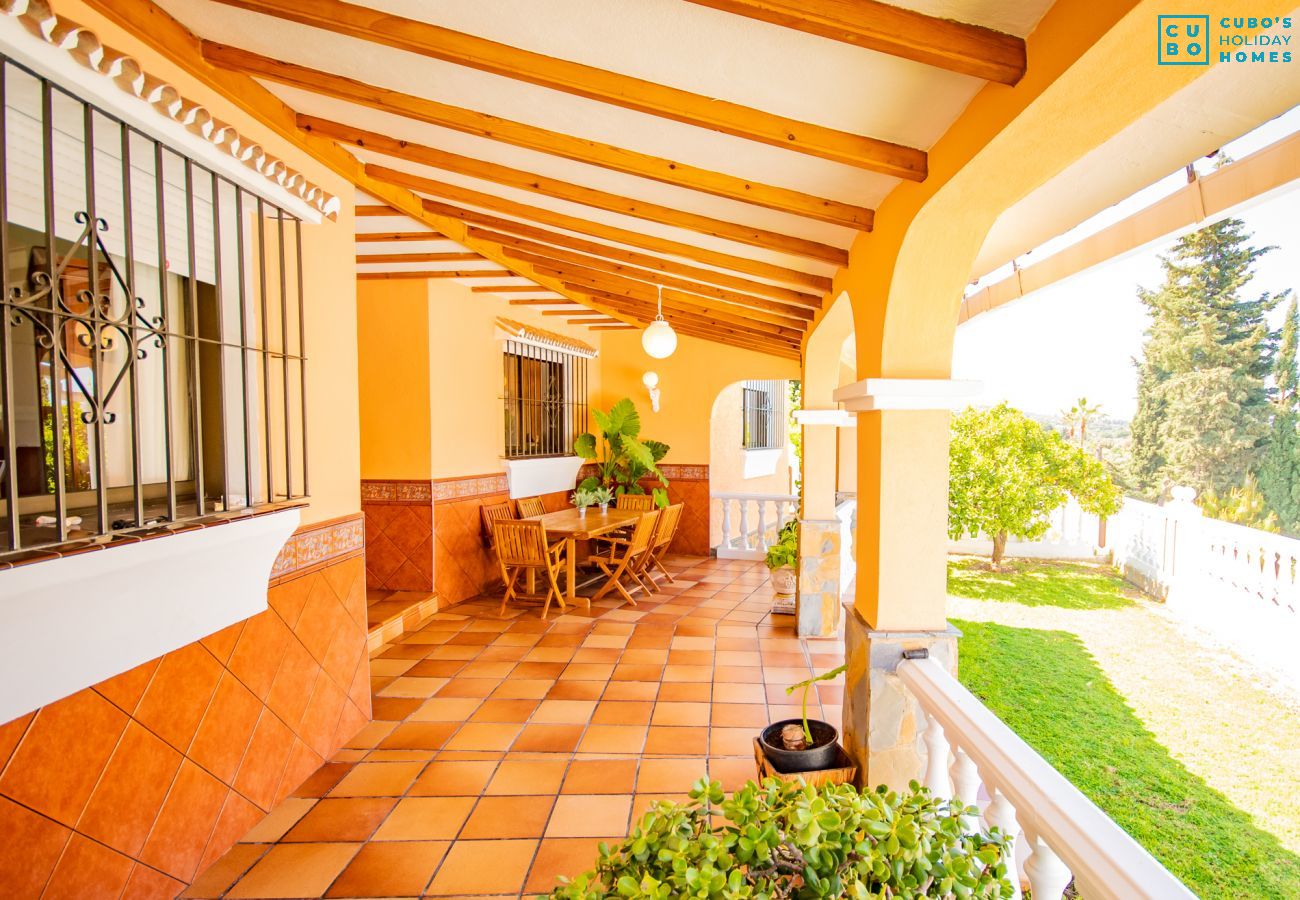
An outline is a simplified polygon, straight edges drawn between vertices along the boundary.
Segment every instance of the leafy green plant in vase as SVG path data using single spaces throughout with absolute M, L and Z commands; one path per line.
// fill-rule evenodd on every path
M 593 489 L 592 493 L 596 504 L 598 504 L 602 513 L 607 512 L 610 504 L 614 499 L 614 493 L 610 488 L 602 486 Z
M 761 750 L 776 770 L 785 773 L 820 771 L 836 767 L 839 753 L 837 728 L 826 722 L 808 717 L 808 694 L 817 683 L 833 680 L 847 669 L 842 665 L 788 687 L 785 692 L 789 695 L 801 689 L 801 718 L 784 720 L 768 725 L 760 734 L 759 741 Z
M 584 518 L 588 507 L 595 505 L 600 502 L 600 498 L 596 490 L 579 486 L 569 498 L 577 510 L 579 517 Z
M 574 444 L 574 452 L 585 460 L 596 463 L 599 474 L 585 479 L 578 487 L 607 488 L 613 496 L 625 494 L 644 494 L 645 490 L 640 481 L 652 477 L 661 484 L 652 491 L 657 507 L 667 506 L 667 480 L 657 466 L 671 448 L 662 442 L 639 438 L 641 422 L 634 403 L 627 397 L 615 403 L 608 411 L 593 410 L 592 415 L 599 433 L 586 432 L 578 436 Z
M 728 797 L 717 782 L 701 778 L 691 790 L 688 803 L 659 801 L 640 819 L 626 839 L 613 848 L 602 842 L 594 869 L 571 879 L 566 878 L 548 895 L 551 900 L 585 900 L 701 898 L 762 900 L 820 898 L 931 898 L 986 900 L 1015 896 L 1008 874 L 1009 838 L 998 830 L 970 832 L 963 824 L 963 817 L 978 816 L 978 809 L 936 797 L 913 781 L 907 791 L 862 791 L 850 784 L 815 786 L 773 778 L 748 783 Z
M 797 520 L 792 520 L 780 528 L 776 542 L 769 546 L 764 561 L 770 572 L 774 592 L 779 597 L 793 597 L 797 588 L 796 567 L 798 559 L 799 534 Z

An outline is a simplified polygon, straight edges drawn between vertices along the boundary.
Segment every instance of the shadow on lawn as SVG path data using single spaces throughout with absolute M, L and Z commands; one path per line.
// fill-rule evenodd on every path
M 1145 727 L 1075 636 L 1066 632 L 1014 628 L 997 624 L 952 620 L 963 635 L 959 644 L 959 680 L 1017 733 L 1197 894 L 1205 898 L 1263 898 L 1300 897 L 1300 857 L 1281 845 L 1274 836 L 1256 827 L 1250 817 L 1173 758 Z
M 974 599 L 1016 603 L 1027 606 L 1049 606 L 1080 610 L 1125 608 L 1134 604 L 1135 589 L 1106 566 L 1094 564 L 1021 560 L 1005 560 L 1001 570 L 993 571 L 987 559 L 966 557 L 949 559 L 947 586 L 948 594 Z

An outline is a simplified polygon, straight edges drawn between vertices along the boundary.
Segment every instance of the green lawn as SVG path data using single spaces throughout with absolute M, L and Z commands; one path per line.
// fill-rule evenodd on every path
M 1145 728 L 1076 637 L 1066 632 L 1016 628 L 997 624 L 953 620 L 963 634 L 959 650 L 960 680 L 1004 721 L 1202 898 L 1300 898 L 1300 857 L 1280 845 L 1276 838 L 1253 825 L 1251 818 L 1178 762 Z M 1053 597 L 1061 581 L 1076 577 L 1069 573 L 1043 579 Z M 958 583 L 972 583 L 958 572 Z
M 947 590 L 955 596 L 1015 603 L 1030 606 L 1054 606 L 1070 609 L 1114 609 L 1132 605 L 1135 590 L 1107 567 L 1080 563 L 1040 562 L 1028 560 L 1005 560 L 999 572 L 991 571 L 988 559 L 967 557 L 949 560 Z

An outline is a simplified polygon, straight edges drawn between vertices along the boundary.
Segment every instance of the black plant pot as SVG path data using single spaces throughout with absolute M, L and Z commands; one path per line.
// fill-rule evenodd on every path
M 810 749 L 792 751 L 785 749 L 780 736 L 783 727 L 789 724 L 802 725 L 802 719 L 786 719 L 767 726 L 761 733 L 759 738 L 762 751 L 774 768 L 783 774 L 824 770 L 834 768 L 838 760 L 838 731 L 828 723 L 813 719 L 808 719 L 808 726 L 813 738 L 813 745 Z

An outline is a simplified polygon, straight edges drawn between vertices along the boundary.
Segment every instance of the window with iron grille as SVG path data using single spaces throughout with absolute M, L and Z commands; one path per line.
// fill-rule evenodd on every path
M 0 257 L 3 261 L 0 341 L 0 554 L 303 497 L 308 494 L 301 222 L 290 213 L 13 61 L 0 57 Z
M 503 354 L 504 378 L 505 458 L 512 459 L 573 455 L 573 442 L 587 427 L 587 361 L 585 357 L 530 343 L 506 340 Z
M 784 417 L 784 390 L 786 382 L 777 380 L 745 381 L 742 386 L 742 446 L 746 449 L 777 449 L 783 446 L 786 440 Z

